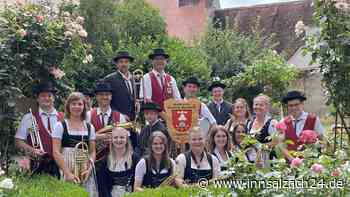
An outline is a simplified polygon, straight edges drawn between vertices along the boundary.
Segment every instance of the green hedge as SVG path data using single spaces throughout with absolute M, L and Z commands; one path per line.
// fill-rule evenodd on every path
M 177 197 L 194 196 L 198 197 L 217 196 L 222 196 L 220 197 L 228 196 L 232 196 L 230 191 L 226 188 L 211 188 L 213 187 L 202 189 L 198 187 L 181 188 L 177 189 L 172 187 L 165 187 L 163 188 L 151 189 L 147 189 L 142 192 L 135 192 L 128 195 L 125 197 Z
M 7 193 L 9 197 L 74 197 L 88 197 L 88 193 L 86 192 L 84 188 L 78 186 L 70 183 L 58 180 L 52 177 L 46 176 L 36 176 L 32 177 L 17 177 L 13 178 L 15 188 Z

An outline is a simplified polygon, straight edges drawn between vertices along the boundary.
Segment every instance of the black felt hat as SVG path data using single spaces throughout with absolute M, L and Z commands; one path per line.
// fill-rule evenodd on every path
M 133 62 L 134 61 L 134 57 L 131 56 L 128 51 L 119 51 L 116 56 L 116 57 L 113 58 L 113 62 L 114 64 L 118 62 L 119 59 L 125 58 L 130 60 L 130 62 Z
M 96 95 L 98 92 L 112 92 L 112 89 L 110 84 L 105 82 L 100 82 L 96 84 L 96 87 L 94 91 Z
M 162 56 L 166 58 L 167 59 L 170 57 L 169 54 L 167 54 L 163 48 L 157 48 L 152 50 L 154 51 L 149 55 L 149 59 L 154 59 L 154 57 L 158 56 Z
M 289 91 L 285 97 L 283 97 L 282 102 L 282 103 L 287 104 L 288 101 L 297 99 L 301 101 L 305 101 L 306 99 L 306 98 L 303 93 L 299 91 L 293 90 L 294 91 Z
M 38 84 L 33 87 L 33 91 L 35 95 L 37 95 L 41 93 L 42 92 L 50 92 L 54 94 L 58 91 L 54 88 L 54 87 L 51 82 L 42 82 Z
M 227 88 L 226 87 L 226 85 L 218 81 L 214 81 L 209 87 L 208 90 L 211 91 L 212 91 L 213 88 L 217 87 L 221 87 L 223 89 Z
M 161 107 L 156 103 L 150 102 L 148 103 L 146 103 L 142 105 L 141 109 L 142 111 L 147 110 L 152 110 L 160 112 L 162 111 Z
M 199 88 L 200 84 L 200 83 L 197 77 L 192 76 L 188 78 L 184 81 L 183 82 L 183 86 L 186 86 L 188 84 L 196 84 Z

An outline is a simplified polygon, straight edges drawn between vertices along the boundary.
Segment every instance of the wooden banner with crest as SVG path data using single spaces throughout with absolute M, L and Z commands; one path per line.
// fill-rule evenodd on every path
M 184 144 L 188 143 L 189 131 L 191 128 L 198 125 L 199 112 L 201 103 L 198 99 L 181 100 L 169 99 L 165 101 L 164 106 L 166 114 L 166 123 L 170 134 L 173 141 L 177 144 Z

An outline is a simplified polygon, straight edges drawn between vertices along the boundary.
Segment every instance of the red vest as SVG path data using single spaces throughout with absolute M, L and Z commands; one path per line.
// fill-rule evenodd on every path
M 165 74 L 164 76 L 165 80 L 164 81 L 164 86 L 162 90 L 162 88 L 157 79 L 157 78 L 153 72 L 149 72 L 150 77 L 151 81 L 152 93 L 152 101 L 160 105 L 163 110 L 164 105 L 164 101 L 168 99 L 173 97 L 173 92 L 171 84 L 171 77 L 169 74 Z
M 94 127 L 96 132 L 101 129 L 103 128 L 103 126 L 101 120 L 101 119 L 97 113 L 97 109 L 95 108 L 94 107 L 91 111 L 91 123 Z M 117 124 L 120 123 L 120 112 L 116 111 L 112 111 L 112 119 L 113 123 Z M 106 124 L 105 126 L 107 126 Z
M 45 127 L 40 116 L 38 112 L 36 112 L 35 111 L 34 116 L 38 125 L 39 132 L 43 147 L 44 151 L 51 157 L 52 157 L 52 139 L 50 133 Z M 58 112 L 57 117 L 58 121 L 63 121 L 64 119 L 64 113 L 62 112 Z M 27 143 L 32 146 L 32 143 L 30 135 L 28 135 L 27 139 Z M 51 125 L 51 129 L 53 126 L 55 125 Z
M 294 143 L 292 144 L 288 144 L 287 149 L 290 150 L 297 150 L 298 146 L 302 144 L 298 141 L 298 137 L 294 128 L 292 118 L 289 116 L 284 119 L 284 123 L 286 124 L 287 128 L 286 132 L 285 133 L 285 138 L 286 140 L 290 140 Z M 303 129 L 303 131 L 306 130 L 314 130 L 315 126 L 316 119 L 316 115 L 314 114 L 309 113 L 305 122 Z

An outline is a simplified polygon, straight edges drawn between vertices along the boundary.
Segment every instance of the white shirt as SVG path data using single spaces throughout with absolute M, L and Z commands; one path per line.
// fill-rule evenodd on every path
M 68 134 L 73 135 L 80 135 L 78 136 L 84 135 L 88 135 L 87 124 L 85 120 L 84 123 L 84 130 L 73 130 L 70 128 L 67 120 L 64 120 L 67 126 Z M 52 133 L 52 137 L 55 138 L 62 139 L 63 133 L 63 126 L 61 122 L 58 122 L 54 128 L 53 132 Z M 95 129 L 91 123 L 90 125 L 91 127 L 89 140 L 95 140 L 96 138 Z
M 140 90 L 140 98 L 148 99 L 151 100 L 152 98 L 152 85 L 151 80 L 150 73 L 148 73 L 143 76 L 142 87 Z M 170 83 L 171 85 L 173 94 L 173 98 L 177 99 L 181 99 L 181 96 L 177 86 L 176 80 L 171 76 L 170 75 L 171 79 Z M 161 77 L 160 73 L 154 70 L 154 69 L 150 72 L 153 72 L 155 75 L 158 81 L 158 84 L 162 87 Z M 165 78 L 164 80 L 165 75 L 163 73 L 163 80 L 165 83 Z
M 103 125 L 107 126 L 108 125 L 108 121 L 112 113 L 112 110 L 110 106 L 107 111 L 104 113 L 107 115 L 103 116 L 103 113 L 99 107 L 97 107 L 96 110 L 97 115 L 101 122 L 102 123 L 102 116 L 103 118 L 103 123 L 104 123 Z M 120 113 L 120 123 L 124 123 L 127 122 L 126 119 L 125 115 Z M 91 123 L 91 109 L 87 114 L 87 122 Z
M 135 171 L 135 181 L 141 182 L 142 184 L 143 180 L 143 179 L 146 173 L 146 162 L 144 158 L 137 163 Z M 170 159 L 173 167 L 172 171 L 175 172 L 175 167 L 176 165 L 174 160 L 172 159 Z M 162 169 L 160 172 L 160 174 L 164 174 L 168 173 L 168 170 L 166 169 Z M 153 168 L 152 171 L 152 173 L 156 174 L 156 172 Z
M 207 106 L 203 103 L 201 103 L 200 118 L 205 118 L 209 120 L 210 124 L 216 124 L 216 120 L 212 114 Z
M 270 124 L 268 128 L 268 134 L 271 135 L 275 132 L 276 132 L 275 124 L 276 125 L 278 123 L 277 120 L 273 119 L 270 122 Z M 248 130 L 249 134 L 254 134 L 261 131 L 262 127 L 258 129 L 254 129 L 252 126 L 254 122 L 255 121 L 252 121 L 250 122 L 249 123 L 248 129 L 250 126 L 251 128 L 249 132 Z M 264 125 L 262 126 L 264 126 L 271 117 L 267 115 L 265 116 Z
M 214 152 L 215 154 L 217 159 L 218 159 L 220 166 L 227 166 L 229 160 L 230 160 L 229 156 L 227 152 L 225 152 L 226 156 L 228 159 L 225 161 L 222 157 L 218 149 L 216 148 L 215 147 Z
M 219 113 L 221 110 L 221 104 L 225 101 L 222 99 L 218 102 L 214 100 L 213 99 L 213 103 L 217 106 L 215 106 L 218 110 Z
M 186 166 L 186 158 L 184 153 L 182 153 L 176 157 L 176 167 L 177 177 L 181 178 L 183 179 Z M 207 170 L 212 168 L 210 166 L 205 153 L 204 156 L 202 160 L 199 165 L 200 165 L 200 168 L 198 168 L 195 162 L 191 156 L 191 168 L 194 169 L 198 169 Z M 220 165 L 218 159 L 213 155 L 209 154 L 212 158 L 213 176 L 213 178 L 218 177 L 220 173 Z
M 299 117 L 294 120 L 293 121 L 293 126 L 294 128 L 296 124 L 296 134 L 298 137 L 300 136 L 305 124 L 307 118 L 309 113 L 303 111 Z M 316 116 L 315 126 L 314 130 L 320 135 L 324 135 L 324 129 L 321 123 L 319 118 L 317 117 Z
M 19 139 L 26 140 L 29 133 L 28 129 L 32 127 L 31 113 L 28 113 L 24 115 L 18 128 L 16 133 L 15 138 Z M 56 124 L 57 124 L 58 120 L 58 113 L 55 108 L 51 113 L 44 112 L 40 107 L 39 109 L 39 115 L 41 118 L 43 124 L 47 131 L 48 129 L 48 118 L 49 118 L 51 129 L 51 131 L 53 131 Z

